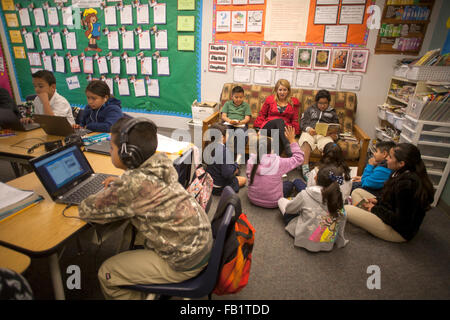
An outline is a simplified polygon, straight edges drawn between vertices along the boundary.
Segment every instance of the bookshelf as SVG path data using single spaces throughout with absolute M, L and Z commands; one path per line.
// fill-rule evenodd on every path
M 387 0 L 383 10 L 381 21 L 381 27 L 379 31 L 375 48 L 375 53 L 382 54 L 397 54 L 418 55 L 421 49 L 428 25 L 434 4 L 434 0 Z

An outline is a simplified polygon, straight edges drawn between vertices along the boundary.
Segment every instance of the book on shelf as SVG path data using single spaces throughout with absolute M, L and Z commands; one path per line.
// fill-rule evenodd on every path
M 441 49 L 435 49 L 427 52 L 417 61 L 412 65 L 416 66 L 421 66 L 425 65 L 439 55 Z
M 339 133 L 340 125 L 341 124 L 331 123 L 323 123 L 317 122 L 315 128 L 316 134 L 324 136 L 328 136 L 331 134 L 335 133 Z
M 39 203 L 43 199 L 40 195 L 33 191 L 21 190 L 0 182 L 0 222 L 4 221 L 4 220 L 24 211 L 25 210 Z

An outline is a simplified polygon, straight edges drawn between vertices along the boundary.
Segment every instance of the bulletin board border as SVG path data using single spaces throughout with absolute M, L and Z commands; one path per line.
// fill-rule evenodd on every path
M 326 43 L 302 42 L 298 42 L 290 41 L 286 42 L 274 41 L 258 41 L 236 40 L 220 40 L 216 39 L 216 24 L 217 2 L 213 0 L 213 9 L 212 24 L 213 28 L 212 33 L 212 43 L 219 44 L 245 45 L 260 46 L 272 46 L 311 47 L 324 47 L 337 48 L 341 47 L 362 48 L 366 48 L 369 34 L 370 30 L 367 26 L 364 34 L 363 43 L 359 44 L 345 43 Z M 365 4 L 366 6 L 368 1 L 370 5 L 375 5 L 376 1 L 374 0 L 366 0 Z M 339 16 L 338 19 L 339 22 Z

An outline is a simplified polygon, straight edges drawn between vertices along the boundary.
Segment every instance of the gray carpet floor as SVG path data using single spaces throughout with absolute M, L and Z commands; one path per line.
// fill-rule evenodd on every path
M 293 246 L 293 240 L 284 229 L 281 215 L 278 209 L 265 209 L 254 206 L 248 201 L 246 186 L 239 192 L 243 210 L 256 230 L 251 271 L 248 285 L 240 292 L 234 295 L 220 296 L 213 295 L 213 299 L 284 300 L 309 299 L 326 300 L 330 299 L 347 300 L 372 299 L 376 300 L 417 299 L 450 299 L 450 278 L 448 274 L 450 267 L 450 215 L 435 207 L 427 213 L 420 231 L 411 242 L 400 244 L 390 243 L 376 238 L 365 231 L 350 224 L 346 226 L 345 235 L 349 242 L 346 247 L 328 252 L 313 253 Z M 79 265 L 81 272 L 81 289 L 66 290 L 66 298 L 74 300 L 103 299 L 97 279 L 97 271 L 103 261 L 111 256 L 118 240 L 113 238 L 106 240 L 100 248 L 91 244 L 80 234 L 82 253 L 79 252 L 75 238 L 68 241 L 61 255 L 60 264 L 64 283 L 70 274 L 65 271 L 71 265 Z M 54 299 L 47 260 L 43 258 L 33 259 L 30 267 L 24 274 L 30 283 L 36 299 Z M 371 274 L 367 273 L 367 268 L 373 265 L 379 266 L 381 289 L 368 289 L 367 282 Z M 6 181 L 12 177 L 6 165 L 0 165 L 2 181 Z M 214 197 L 209 216 L 213 216 L 219 197 Z M 290 172 L 288 178 L 292 179 L 299 176 L 298 172 Z

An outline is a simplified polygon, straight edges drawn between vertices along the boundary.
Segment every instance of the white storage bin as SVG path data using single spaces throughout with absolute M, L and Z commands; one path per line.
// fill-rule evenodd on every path
M 394 125 L 394 113 L 390 111 L 387 110 L 386 113 L 386 120 L 393 125 Z
M 438 161 L 433 160 L 423 159 L 423 161 L 428 171 L 429 170 L 438 171 L 443 172 L 445 168 L 446 164 L 446 162 Z
M 404 126 L 403 126 L 402 133 L 402 135 L 406 136 L 407 138 L 411 140 L 414 139 L 416 132 L 412 130 L 408 129 L 408 127 Z
M 428 156 L 432 156 L 442 158 L 448 158 L 450 154 L 450 148 L 443 147 L 439 146 L 428 145 L 418 144 L 418 149 L 420 150 L 422 157 L 423 155 Z
M 377 139 L 379 140 L 383 140 L 383 130 L 381 128 L 377 127 L 375 129 L 375 134 Z
M 382 140 L 385 141 L 390 141 L 392 140 L 391 137 L 384 132 L 382 134 Z
M 402 130 L 404 119 L 404 117 L 403 116 L 395 115 L 395 113 L 393 117 L 394 119 L 394 127 L 399 130 Z
M 383 106 L 379 105 L 378 108 L 378 117 L 383 120 L 386 120 L 386 110 Z
M 418 124 L 418 120 L 417 120 L 413 118 L 408 115 L 406 115 L 404 121 L 404 122 L 410 129 L 415 130 Z

